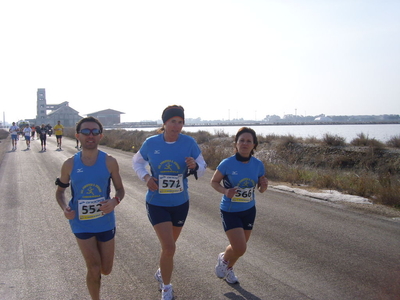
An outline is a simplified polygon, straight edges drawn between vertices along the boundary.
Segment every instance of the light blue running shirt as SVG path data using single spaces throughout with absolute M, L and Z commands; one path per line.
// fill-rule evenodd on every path
M 239 189 L 235 196 L 233 198 L 229 198 L 223 194 L 220 205 L 220 209 L 227 212 L 238 212 L 247 210 L 251 208 L 255 205 L 255 189 L 256 189 L 259 177 L 264 176 L 265 170 L 263 163 L 258 159 L 254 157 L 251 157 L 247 164 L 237 160 L 235 156 L 224 159 L 216 169 L 224 176 L 223 182 L 224 188 L 229 188 L 238 187 Z
M 189 200 L 188 185 L 186 174 L 188 169 L 185 161 L 186 157 L 192 157 L 196 158 L 202 153 L 195 140 L 191 137 L 180 133 L 177 141 L 173 143 L 168 143 L 164 141 L 163 133 L 147 138 L 140 149 L 140 153 L 144 160 L 149 163 L 151 171 L 151 176 L 158 179 L 159 190 L 153 192 L 149 190 L 146 195 L 146 202 L 154 205 L 170 207 L 181 205 Z
M 81 158 L 82 152 L 79 152 L 74 155 L 74 161 L 72 171 L 70 176 L 71 182 L 71 189 L 72 197 L 68 205 L 76 212 L 74 219 L 69 221 L 73 233 L 93 233 L 102 232 L 114 229 L 116 224 L 114 211 L 105 215 L 99 210 L 100 202 L 110 198 L 110 189 L 111 175 L 106 166 L 106 153 L 99 150 L 96 163 L 92 166 L 87 166 L 82 163 Z

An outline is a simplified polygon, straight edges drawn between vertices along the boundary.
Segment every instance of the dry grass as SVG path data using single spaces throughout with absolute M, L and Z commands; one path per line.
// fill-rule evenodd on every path
M 400 135 L 396 135 L 398 136 L 394 136 L 390 138 L 386 144 L 387 146 L 396 148 L 400 148 Z
M 278 136 L 274 135 L 258 136 L 259 144 L 255 156 L 264 162 L 268 178 L 273 181 L 290 183 L 294 185 L 305 185 L 316 188 L 337 190 L 341 192 L 368 198 L 378 203 L 400 208 L 400 143 L 400 136 L 393 137 L 386 145 L 374 139 L 370 139 L 361 132 L 357 138 L 346 144 L 344 138 L 327 134 L 320 141 L 314 137 L 305 139 L 289 136 Z M 203 130 L 195 133 L 183 132 L 196 139 L 202 150 L 203 155 L 210 169 L 215 169 L 223 159 L 234 154 L 233 137 L 221 131 L 211 134 Z M 157 133 L 153 131 L 146 131 L 106 130 L 101 144 L 131 152 L 137 152 L 146 138 Z M 74 137 L 74 129 L 66 129 L 66 136 Z
M 8 137 L 9 133 L 8 131 L 1 129 L 0 132 L 0 140 L 5 139 Z

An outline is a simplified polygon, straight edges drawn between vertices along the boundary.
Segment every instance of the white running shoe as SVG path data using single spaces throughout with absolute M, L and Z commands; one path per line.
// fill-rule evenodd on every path
M 215 267 L 215 272 L 216 276 L 220 278 L 224 278 L 226 276 L 228 264 L 224 261 L 223 256 L 224 258 L 224 252 L 223 252 L 218 255 L 217 264 Z
M 228 283 L 233 284 L 237 283 L 239 282 L 238 278 L 234 273 L 233 268 L 229 268 L 228 270 L 227 268 L 227 271 L 225 279 Z
M 158 281 L 159 285 L 159 291 L 161 291 L 163 287 L 163 282 L 161 274 L 160 267 L 156 272 L 154 276 L 157 281 Z
M 172 300 L 174 299 L 174 295 L 172 285 L 169 285 L 169 287 L 163 287 L 162 291 L 162 295 L 161 300 Z

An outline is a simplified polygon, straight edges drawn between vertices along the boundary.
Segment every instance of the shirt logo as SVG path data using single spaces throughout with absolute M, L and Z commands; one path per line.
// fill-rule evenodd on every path
M 83 168 L 79 168 L 78 170 L 77 168 L 77 173 L 83 173 Z
M 232 171 L 232 175 L 238 175 L 238 171 Z
M 160 154 L 160 150 L 156 150 L 155 149 L 154 154 Z

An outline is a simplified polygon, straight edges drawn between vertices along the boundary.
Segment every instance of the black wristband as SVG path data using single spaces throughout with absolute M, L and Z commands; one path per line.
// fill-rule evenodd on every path
M 197 172 L 198 168 L 199 170 L 199 166 L 196 162 L 196 167 L 193 169 L 188 169 L 188 171 L 187 176 L 194 175 L 194 176 L 196 180 L 198 179 Z
M 66 183 L 61 182 L 59 178 L 57 178 L 55 182 L 55 185 L 57 185 L 61 187 L 62 188 L 66 188 L 70 186 L 70 185 L 69 183 L 65 184 Z

